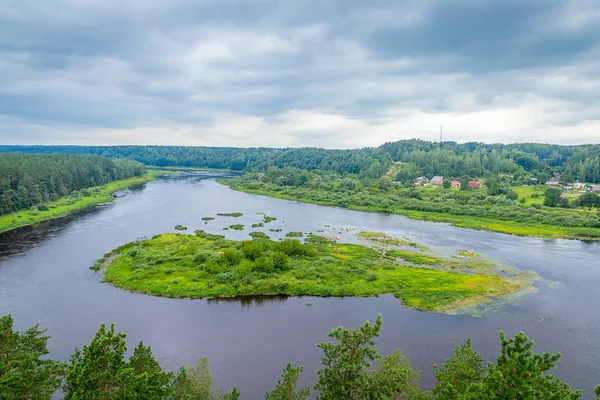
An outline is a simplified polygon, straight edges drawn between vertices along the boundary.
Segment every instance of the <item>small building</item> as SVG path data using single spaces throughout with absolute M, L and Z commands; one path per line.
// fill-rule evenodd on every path
M 581 182 L 575 182 L 573 185 L 574 189 L 584 189 L 586 186 L 586 184 Z
M 429 183 L 434 186 L 438 186 L 443 185 L 444 177 L 442 176 L 434 176 L 430 181 Z
M 596 193 L 600 193 L 600 185 L 590 185 L 589 188 L 589 190 Z
M 562 189 L 565 190 L 572 190 L 574 189 L 574 185 L 572 184 L 566 184 L 562 186 Z
M 481 187 L 481 182 L 477 180 L 470 180 L 469 183 L 469 188 L 472 189 L 477 189 Z
M 421 183 L 421 184 L 429 182 L 429 179 L 427 177 L 423 176 L 419 177 L 415 179 L 415 183 Z
M 461 186 L 460 181 L 456 180 L 451 180 L 451 187 L 454 188 L 460 188 Z
M 551 178 L 546 181 L 545 184 L 551 186 L 560 186 L 559 178 L 553 177 L 555 178 Z

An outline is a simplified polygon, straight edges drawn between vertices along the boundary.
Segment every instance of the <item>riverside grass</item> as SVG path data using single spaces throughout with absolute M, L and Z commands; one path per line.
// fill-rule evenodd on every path
M 443 264 L 434 268 L 418 259 L 398 260 L 399 253 L 388 256 L 368 247 L 352 244 L 339 244 L 311 234 L 304 245 L 299 240 L 287 239 L 279 242 L 263 239 L 240 241 L 227 240 L 222 236 L 196 231 L 196 235 L 173 233 L 158 235 L 150 239 L 126 244 L 107 254 L 90 268 L 102 271 L 104 281 L 122 289 L 151 295 L 178 298 L 214 298 L 256 295 L 375 296 L 382 294 L 393 294 L 407 307 L 425 311 L 456 313 L 461 306 L 485 303 L 494 298 L 514 293 L 527 287 L 531 284 L 525 279 L 507 278 L 491 269 L 466 273 L 445 269 Z
M 112 193 L 133 186 L 154 180 L 158 176 L 170 173 L 163 171 L 150 170 L 145 174 L 138 177 L 134 177 L 122 180 L 114 181 L 102 186 L 92 187 L 85 189 L 91 195 L 79 197 L 67 196 L 51 202 L 46 203 L 49 209 L 45 211 L 40 211 L 32 213 L 29 209 L 25 209 L 1 216 L 0 217 L 0 232 L 3 232 L 52 219 L 66 216 L 94 205 L 109 203 L 114 200 Z
M 352 210 L 404 215 L 411 219 L 435 222 L 448 223 L 458 227 L 479 230 L 484 230 L 520 236 L 525 236 L 549 239 L 567 239 L 591 241 L 600 241 L 600 228 L 572 227 L 534 223 L 507 221 L 475 216 L 459 215 L 447 213 L 442 213 L 408 210 L 397 207 L 384 208 L 376 206 L 365 206 L 354 204 L 348 204 L 341 207 Z M 321 205 L 339 207 L 340 205 L 332 201 L 328 201 L 318 198 L 318 192 L 312 198 L 309 190 L 301 192 L 296 188 L 286 187 L 287 193 L 263 189 L 252 189 L 245 186 L 240 179 L 217 179 L 218 182 L 229 187 L 234 190 L 288 200 L 292 200 Z M 295 190 L 297 194 L 292 193 Z

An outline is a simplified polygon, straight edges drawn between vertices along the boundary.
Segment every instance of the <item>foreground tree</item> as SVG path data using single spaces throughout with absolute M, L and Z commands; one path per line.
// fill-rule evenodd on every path
M 302 372 L 303 368 L 302 366 L 294 368 L 289 362 L 283 372 L 281 380 L 278 380 L 277 384 L 274 390 L 265 394 L 265 400 L 305 400 L 309 398 L 310 394 L 310 388 L 307 386 L 297 392 L 297 382 Z
M 550 207 L 556 207 L 561 204 L 560 203 L 561 196 L 562 192 L 560 189 L 554 188 L 550 188 L 545 191 L 545 194 L 544 205 Z
M 413 370 L 407 356 L 403 356 L 399 350 L 395 349 L 391 354 L 382 358 L 377 361 L 377 365 L 371 376 L 372 393 L 370 399 L 393 399 L 393 400 L 406 399 L 406 400 L 419 398 L 421 392 L 419 388 L 419 383 L 421 372 Z
M 483 358 L 477 351 L 473 350 L 471 340 L 467 339 L 465 343 L 460 346 L 455 346 L 453 356 L 447 360 L 440 366 L 432 363 L 432 367 L 436 378 L 436 383 L 432 391 L 435 399 L 446 400 L 450 400 L 457 399 L 460 393 L 466 392 L 467 388 L 472 385 L 481 382 L 484 373 Z
M 0 399 L 50 399 L 52 395 L 60 385 L 61 377 L 64 372 L 64 364 L 57 361 L 41 358 L 48 354 L 47 344 L 49 337 L 44 335 L 47 330 L 40 330 L 38 324 L 22 333 L 13 331 L 13 317 L 9 315 L 0 318 Z
M 339 343 L 324 342 L 317 345 L 325 354 L 320 358 L 323 368 L 317 371 L 318 380 L 314 387 L 319 393 L 318 399 L 324 400 L 355 399 L 365 399 L 370 397 L 373 387 L 369 379 L 372 362 L 380 358 L 373 339 L 379 336 L 382 323 L 381 315 L 379 315 L 372 326 L 368 321 L 358 329 L 338 327 L 330 331 L 328 337 L 335 339 Z
M 532 349 L 534 344 L 522 331 L 512 339 L 506 339 L 504 333 L 500 332 L 501 344 L 501 353 L 495 365 L 488 363 L 487 373 L 480 383 L 472 385 L 467 389 L 463 396 L 457 395 L 456 399 L 507 399 L 558 400 L 574 400 L 583 396 L 581 391 L 572 391 L 570 386 L 560 380 L 553 375 L 544 374 L 554 367 L 562 354 L 552 354 L 548 352 L 541 354 L 534 353 Z

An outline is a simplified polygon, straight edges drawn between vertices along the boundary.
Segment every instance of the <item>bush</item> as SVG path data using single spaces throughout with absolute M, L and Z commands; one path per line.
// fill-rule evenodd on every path
M 289 261 L 288 256 L 284 253 L 280 251 L 276 251 L 271 254 L 272 261 L 274 270 L 277 271 L 284 271 L 289 269 Z
M 242 254 L 236 250 L 232 248 L 228 248 L 226 249 L 225 249 L 220 258 L 220 262 L 222 265 L 230 267 L 235 265 L 239 263 L 240 262 L 242 258 Z

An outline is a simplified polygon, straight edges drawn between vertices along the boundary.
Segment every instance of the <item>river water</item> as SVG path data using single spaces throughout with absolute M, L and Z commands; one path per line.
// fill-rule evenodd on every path
M 383 314 L 383 332 L 377 343 L 382 354 L 398 347 L 410 357 L 413 367 L 423 370 L 422 387 L 428 390 L 434 382 L 430 362 L 441 363 L 451 355 L 453 347 L 470 337 L 476 349 L 489 361 L 499 354 L 499 330 L 512 335 L 522 330 L 535 340 L 537 351 L 563 352 L 556 374 L 574 387 L 585 390 L 584 398 L 592 398 L 593 387 L 600 382 L 600 245 L 566 240 L 551 241 L 455 228 L 449 225 L 410 220 L 401 216 L 389 216 L 307 204 L 236 192 L 214 181 L 209 173 L 187 173 L 161 178 L 134 190 L 109 205 L 97 207 L 77 215 L 0 235 L 0 315 L 13 314 L 17 329 L 25 329 L 37 323 L 51 335 L 49 345 L 53 358 L 67 359 L 75 347 L 88 343 L 101 322 L 114 322 L 119 330 L 127 333 L 130 349 L 140 340 L 151 346 L 156 357 L 165 368 L 175 369 L 184 364 L 194 364 L 200 356 L 208 356 L 216 386 L 226 389 L 236 385 L 244 399 L 258 399 L 275 384 L 287 362 L 305 366 L 300 384 L 314 384 L 320 356 L 316 343 L 326 340 L 327 333 L 334 326 L 356 326 Z M 249 225 L 263 220 L 258 211 L 279 218 L 262 229 L 275 240 L 289 231 L 318 232 L 340 236 L 341 240 L 356 241 L 354 234 L 360 231 L 380 231 L 400 237 L 407 237 L 450 253 L 460 249 L 474 250 L 491 261 L 537 272 L 542 279 L 535 284 L 539 291 L 514 301 L 497 304 L 481 316 L 426 313 L 404 308 L 393 295 L 374 298 L 273 298 L 219 301 L 169 299 L 129 293 L 99 282 L 100 277 L 88 268 L 103 254 L 126 242 L 160 233 L 174 231 L 175 224 L 222 234 L 232 239 L 248 239 Z M 243 212 L 241 219 L 218 217 L 206 224 L 199 218 L 224 212 Z M 222 231 L 223 227 L 236 223 L 246 224 L 246 231 Z M 269 233 L 269 228 L 283 228 L 280 234 Z

